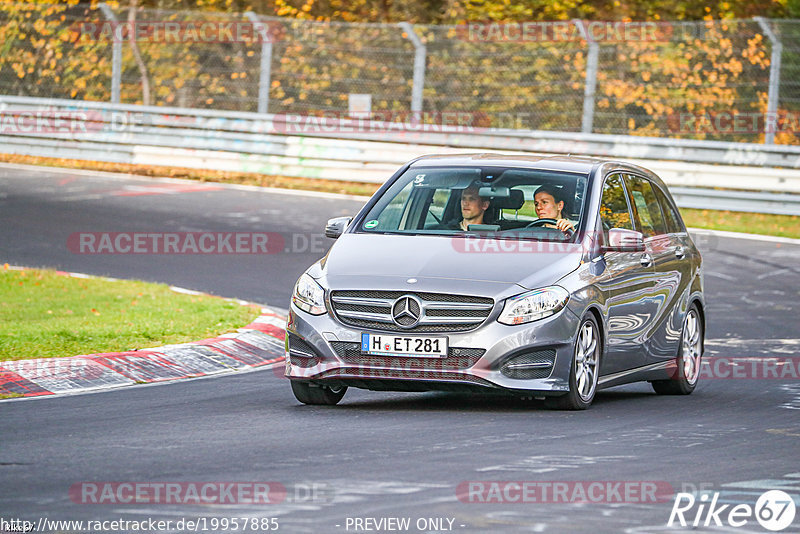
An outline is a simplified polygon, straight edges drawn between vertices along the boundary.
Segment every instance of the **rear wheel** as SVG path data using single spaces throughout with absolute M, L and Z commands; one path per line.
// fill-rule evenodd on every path
M 297 400 L 303 404 L 312 405 L 335 405 L 340 401 L 346 392 L 347 386 L 341 386 L 335 387 L 312 384 L 307 382 L 292 380 L 291 383 L 292 390 Z
M 704 334 L 703 327 L 697 307 L 693 304 L 687 313 L 684 323 L 679 352 L 676 361 L 675 375 L 672 379 L 653 381 L 652 386 L 656 393 L 666 395 L 688 395 L 694 391 L 699 377 Z
M 583 410 L 590 406 L 594 398 L 597 387 L 601 348 L 599 328 L 594 317 L 590 314 L 583 319 L 580 326 L 574 347 L 574 351 L 569 380 L 569 392 L 565 395 L 557 397 L 549 397 L 544 401 L 548 407 L 556 409 L 571 410 Z

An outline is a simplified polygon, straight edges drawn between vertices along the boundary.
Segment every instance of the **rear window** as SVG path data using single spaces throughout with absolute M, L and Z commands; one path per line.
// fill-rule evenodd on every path
M 629 209 L 628 198 L 620 175 L 616 174 L 608 177 L 605 182 L 601 201 L 600 214 L 603 228 L 604 238 L 608 243 L 608 231 L 613 228 L 617 228 L 633 230 L 633 225 Z
M 638 229 L 643 233 L 645 237 L 650 237 L 666 233 L 666 226 L 658 200 L 649 181 L 638 176 L 628 175 L 628 182 L 638 224 Z
M 665 220 L 668 233 L 678 233 L 686 231 L 683 225 L 681 218 L 667 198 L 666 193 L 658 187 L 654 187 L 655 192 L 662 210 Z

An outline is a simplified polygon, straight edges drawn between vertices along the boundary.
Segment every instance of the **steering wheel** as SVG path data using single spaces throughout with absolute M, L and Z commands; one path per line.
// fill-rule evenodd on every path
M 539 227 L 540 226 L 551 225 L 555 226 L 558 222 L 557 219 L 551 218 L 540 218 L 525 226 L 525 228 Z M 569 236 L 570 236 L 574 233 L 574 229 L 567 229 L 563 232 Z

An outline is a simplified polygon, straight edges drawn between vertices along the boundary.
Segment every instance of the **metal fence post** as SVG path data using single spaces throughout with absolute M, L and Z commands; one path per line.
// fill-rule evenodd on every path
M 415 54 L 413 70 L 413 83 L 412 92 L 411 111 L 415 113 L 422 112 L 423 106 L 423 90 L 425 81 L 426 59 L 426 48 L 415 32 L 411 24 L 407 22 L 402 22 L 397 24 L 405 33 L 415 48 Z
M 582 124 L 581 132 L 585 133 L 592 133 L 594 113 L 599 53 L 599 45 L 589 33 L 581 20 L 577 19 L 573 19 L 573 24 L 575 24 L 584 40 L 586 40 L 588 45 L 588 51 L 584 94 Z
M 244 14 L 257 28 L 262 27 L 264 31 L 259 31 L 262 37 L 262 42 L 260 62 L 260 71 L 257 109 L 259 113 L 268 113 L 269 93 L 271 82 L 272 42 L 272 37 L 267 31 L 263 23 L 255 12 L 249 11 Z
M 120 103 L 121 72 L 122 62 L 122 44 L 121 40 L 116 38 L 116 32 L 114 32 L 114 37 L 112 40 L 112 75 L 111 98 L 111 103 Z M 98 6 L 106 19 L 111 22 L 115 29 L 117 26 L 118 22 L 111 8 L 105 3 L 100 3 Z
M 775 131 L 777 127 L 777 114 L 779 95 L 780 74 L 782 54 L 782 44 L 770 26 L 768 21 L 762 17 L 754 17 L 764 33 L 770 41 L 772 48 L 770 66 L 770 73 L 768 95 L 767 117 L 764 122 L 765 126 L 765 144 L 774 144 Z

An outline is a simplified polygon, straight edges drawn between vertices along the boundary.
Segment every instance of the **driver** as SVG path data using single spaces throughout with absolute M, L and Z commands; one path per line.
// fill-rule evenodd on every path
M 479 186 L 473 183 L 462 191 L 460 203 L 462 217 L 460 221 L 453 221 L 445 226 L 449 229 L 467 231 L 469 225 L 484 224 L 484 215 L 490 204 L 490 200 L 479 197 Z
M 568 220 L 562 216 L 562 211 L 564 207 L 564 202 L 558 188 L 549 184 L 545 184 L 536 189 L 534 196 L 534 202 L 536 214 L 540 219 L 544 218 L 548 218 L 556 220 L 556 224 L 544 224 L 543 226 L 551 228 L 556 228 L 564 232 L 575 230 L 575 222 Z

